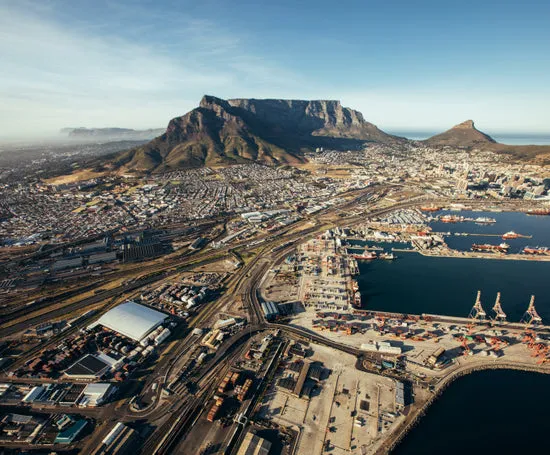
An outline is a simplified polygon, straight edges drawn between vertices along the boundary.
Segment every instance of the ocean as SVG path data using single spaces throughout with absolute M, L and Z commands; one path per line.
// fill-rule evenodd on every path
M 487 134 L 500 143 L 512 145 L 550 145 L 550 134 L 530 133 L 495 133 L 493 134 L 487 131 L 483 131 Z M 443 132 L 443 131 L 433 131 L 429 132 L 425 131 L 387 131 L 391 134 L 407 138 L 413 140 L 424 140 Z

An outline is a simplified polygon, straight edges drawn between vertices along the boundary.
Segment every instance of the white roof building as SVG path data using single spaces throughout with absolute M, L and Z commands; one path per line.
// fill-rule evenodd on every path
M 79 400 L 79 405 L 82 407 L 94 407 L 100 405 L 108 398 L 111 393 L 112 389 L 112 385 L 108 383 L 91 383 L 86 386 Z
M 114 308 L 103 315 L 96 323 L 136 341 L 140 341 L 167 319 L 168 315 L 131 301 L 129 301 Z

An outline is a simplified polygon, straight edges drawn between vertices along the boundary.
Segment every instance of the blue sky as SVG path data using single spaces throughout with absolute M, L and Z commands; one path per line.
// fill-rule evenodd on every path
M 0 138 L 54 132 L 65 126 L 112 126 L 141 128 L 165 126 L 170 119 L 195 107 L 204 93 L 225 97 L 340 99 L 345 105 L 362 111 L 366 119 L 389 131 L 442 130 L 472 117 L 479 128 L 491 132 L 550 132 L 547 113 L 550 99 L 550 1 L 430 1 L 396 0 L 364 1 L 161 0 L 153 1 L 77 0 L 0 0 Z

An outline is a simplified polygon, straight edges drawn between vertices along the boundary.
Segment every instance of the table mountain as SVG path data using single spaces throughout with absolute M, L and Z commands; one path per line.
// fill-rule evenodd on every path
M 356 148 L 368 142 L 397 142 L 406 140 L 385 133 L 364 119 L 360 112 L 342 106 L 339 101 L 320 100 L 238 99 L 225 100 L 211 96 L 204 96 L 199 106 L 186 114 L 171 120 L 164 134 L 144 145 L 120 154 L 113 159 L 114 166 L 129 170 L 158 172 L 170 169 L 234 164 L 252 161 L 268 164 L 296 164 L 304 161 L 303 152 L 318 147 L 328 147 L 338 149 Z

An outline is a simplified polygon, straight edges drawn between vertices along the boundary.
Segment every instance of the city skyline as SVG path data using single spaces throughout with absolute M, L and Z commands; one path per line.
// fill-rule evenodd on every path
M 324 2 L 297 4 L 288 2 L 260 6 L 243 2 L 232 6 L 219 2 L 184 3 L 167 1 L 152 3 L 57 1 L 0 2 L 0 54 L 5 69 L 0 75 L 0 138 L 11 138 L 55 133 L 62 127 L 104 127 L 153 128 L 166 126 L 169 120 L 194 108 L 204 93 L 226 98 L 268 98 L 337 99 L 383 129 L 390 131 L 442 131 L 471 117 L 480 129 L 492 133 L 548 133 L 543 113 L 550 90 L 544 80 L 550 64 L 540 57 L 550 34 L 545 24 L 549 6 L 532 3 L 520 6 L 500 2 L 468 3 L 442 6 L 430 1 L 415 7 L 399 1 L 386 5 L 354 2 L 336 7 Z

